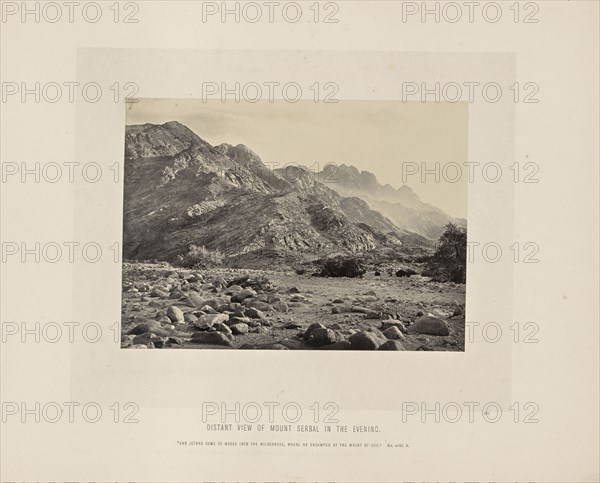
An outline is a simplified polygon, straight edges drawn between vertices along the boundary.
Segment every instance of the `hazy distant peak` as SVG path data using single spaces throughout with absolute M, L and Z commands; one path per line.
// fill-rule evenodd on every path
M 262 161 L 258 155 L 249 148 L 243 144 L 239 144 L 235 146 L 228 143 L 222 143 L 214 148 L 222 154 L 227 156 L 233 160 L 241 163 L 248 164 L 254 164 L 258 163 L 262 164 Z

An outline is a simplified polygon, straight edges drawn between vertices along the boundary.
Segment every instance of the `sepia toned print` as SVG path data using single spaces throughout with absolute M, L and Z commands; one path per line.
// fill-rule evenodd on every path
M 141 99 L 128 107 L 125 140 L 122 348 L 150 348 L 330 350 L 463 351 L 465 342 L 466 234 L 466 181 L 416 174 L 414 167 L 440 160 L 443 153 L 453 164 L 466 161 L 466 107 L 458 105 L 382 102 L 343 102 L 327 106 L 306 102 L 294 104 L 284 102 L 232 105 L 214 102 Z

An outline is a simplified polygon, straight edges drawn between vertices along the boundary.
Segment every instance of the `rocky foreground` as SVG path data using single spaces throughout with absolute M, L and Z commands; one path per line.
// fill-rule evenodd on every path
M 465 286 L 451 283 L 434 283 L 419 275 L 405 278 L 368 275 L 361 279 L 311 277 L 294 273 L 234 269 L 200 270 L 175 269 L 161 264 L 123 263 L 122 347 L 140 349 L 169 348 L 309 350 L 405 350 L 464 351 L 464 314 Z

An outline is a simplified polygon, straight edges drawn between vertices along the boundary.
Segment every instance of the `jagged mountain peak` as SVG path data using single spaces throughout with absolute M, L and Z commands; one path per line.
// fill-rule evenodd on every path
M 126 126 L 125 139 L 125 158 L 159 157 L 173 156 L 193 146 L 203 146 L 207 147 L 211 145 L 205 141 L 190 129 L 177 121 L 170 121 L 163 124 L 153 124 L 149 123 L 138 125 L 132 125 Z

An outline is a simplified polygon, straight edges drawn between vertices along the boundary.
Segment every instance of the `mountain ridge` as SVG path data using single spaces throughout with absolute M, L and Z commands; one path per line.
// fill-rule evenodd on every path
M 342 165 L 342 182 L 332 183 L 322 182 L 331 172 L 314 173 L 294 165 L 283 169 L 268 169 L 257 154 L 245 145 L 224 143 L 213 146 L 177 120 L 161 124 L 126 125 L 125 146 L 124 230 L 124 257 L 132 259 L 159 259 L 173 261 L 193 244 L 220 251 L 229 257 L 243 257 L 251 253 L 275 253 L 285 258 L 314 258 L 333 253 L 352 253 L 401 247 L 403 237 L 412 240 L 423 236 L 423 243 L 428 244 L 443 227 L 429 216 L 418 213 L 415 207 L 406 207 L 396 200 L 403 199 L 415 206 L 424 205 L 408 187 L 397 189 L 379 184 L 375 176 L 367 171 L 359 172 L 355 167 Z M 401 207 L 408 211 L 400 223 Z M 368 194 L 379 196 L 380 200 L 369 198 Z

